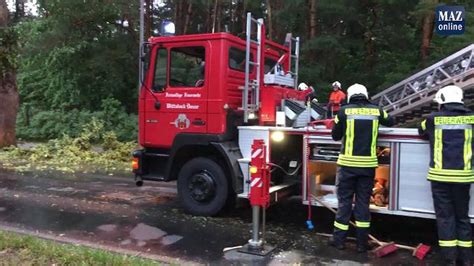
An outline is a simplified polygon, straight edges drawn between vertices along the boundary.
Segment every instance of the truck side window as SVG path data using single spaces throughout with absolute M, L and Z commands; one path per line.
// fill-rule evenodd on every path
M 241 72 L 245 72 L 245 66 L 246 52 L 237 48 L 233 47 L 229 48 L 229 59 L 228 63 L 230 69 L 236 70 Z M 253 61 L 253 54 L 250 54 L 250 61 Z M 250 72 L 254 71 L 253 70 L 253 66 L 251 64 L 250 66 Z
M 175 87 L 203 87 L 205 80 L 205 48 L 200 46 L 193 47 L 186 47 L 172 48 L 171 51 L 170 75 L 169 82 L 170 86 Z
M 265 58 L 264 71 L 265 74 L 269 73 L 270 71 L 274 72 L 272 71 L 278 62 L 279 61 L 274 60 L 270 58 Z
M 159 48 L 156 54 L 155 69 L 153 84 L 153 91 L 156 92 L 161 92 L 165 90 L 166 84 L 167 66 L 167 62 L 168 54 L 167 49 L 163 48 Z

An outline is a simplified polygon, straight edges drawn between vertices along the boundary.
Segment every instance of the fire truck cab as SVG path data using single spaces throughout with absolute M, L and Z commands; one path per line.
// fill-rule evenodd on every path
M 242 157 L 238 142 L 238 126 L 247 125 L 275 125 L 276 111 L 282 110 L 282 100 L 291 99 L 300 103 L 304 101 L 307 92 L 297 90 L 297 70 L 299 47 L 299 39 L 288 36 L 286 46 L 265 39 L 265 29 L 262 20 L 256 20 L 247 16 L 247 39 L 243 40 L 228 33 L 202 34 L 160 37 L 152 37 L 145 45 L 145 51 L 142 84 L 139 96 L 139 144 L 144 148 L 134 152 L 134 171 L 137 185 L 141 185 L 143 180 L 166 181 L 177 180 L 179 198 L 185 210 L 196 215 L 213 215 L 234 202 L 236 195 L 242 192 L 243 183 L 243 175 L 238 162 Z

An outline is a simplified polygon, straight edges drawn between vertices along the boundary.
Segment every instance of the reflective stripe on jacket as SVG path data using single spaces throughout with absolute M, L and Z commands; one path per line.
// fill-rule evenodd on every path
M 420 134 L 430 141 L 430 166 L 428 174 L 428 180 L 441 182 L 464 183 L 469 183 L 474 182 L 474 174 L 472 157 L 473 145 L 473 135 L 474 113 L 460 104 L 448 104 L 443 107 L 441 111 L 432 113 L 420 124 L 419 130 Z
M 374 168 L 378 166 L 378 163 L 376 151 L 379 123 L 385 126 L 391 126 L 394 122 L 383 109 L 364 100 L 359 99 L 343 106 L 335 118 L 335 126 L 333 127 L 332 136 L 334 140 L 342 140 L 341 151 L 338 158 L 337 164 L 341 166 L 355 167 Z

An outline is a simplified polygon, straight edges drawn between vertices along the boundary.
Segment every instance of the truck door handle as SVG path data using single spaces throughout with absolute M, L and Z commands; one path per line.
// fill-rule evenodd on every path
M 192 121 L 192 124 L 198 126 L 204 126 L 206 124 L 205 121 L 204 121 L 201 119 L 196 119 Z
M 157 100 L 154 105 L 155 109 L 158 110 L 161 108 L 161 103 Z

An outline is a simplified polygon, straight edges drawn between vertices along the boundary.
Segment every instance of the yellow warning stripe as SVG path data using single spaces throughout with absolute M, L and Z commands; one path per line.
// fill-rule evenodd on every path
M 464 170 L 470 170 L 472 167 L 472 161 L 471 163 L 472 157 L 472 128 L 470 129 L 466 129 L 465 132 L 464 152 Z
M 345 225 L 336 221 L 334 221 L 334 226 L 339 229 L 342 230 L 346 231 L 347 230 L 349 229 L 349 225 Z
M 371 151 L 371 156 L 376 156 L 376 145 L 378 133 L 379 121 L 377 120 L 373 120 L 372 123 L 372 134 Z
M 442 129 L 435 129 L 435 133 L 434 150 L 433 161 L 434 159 L 434 168 L 438 169 L 442 169 L 442 159 L 443 153 L 442 155 L 443 149 L 443 140 Z
M 356 227 L 363 228 L 369 228 L 370 226 L 370 222 L 366 222 L 356 221 L 355 224 L 356 222 Z
M 473 247 L 472 246 L 472 241 L 467 241 L 457 240 L 457 246 L 469 248 Z
M 439 240 L 439 246 L 442 247 L 455 247 L 457 244 L 457 240 Z

